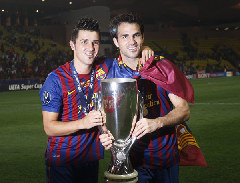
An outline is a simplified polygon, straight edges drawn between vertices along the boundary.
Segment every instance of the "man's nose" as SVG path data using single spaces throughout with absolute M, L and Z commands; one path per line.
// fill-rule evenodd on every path
M 94 43 L 89 43 L 88 46 L 89 49 L 91 50 L 95 50 Z
M 130 42 L 132 44 L 136 43 L 136 41 L 134 37 L 130 37 L 129 43 Z

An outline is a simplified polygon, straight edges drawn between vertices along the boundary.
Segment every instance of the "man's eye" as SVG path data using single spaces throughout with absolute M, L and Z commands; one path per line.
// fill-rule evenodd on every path
M 141 35 L 139 34 L 135 34 L 134 37 L 139 37 Z
M 93 44 L 98 45 L 101 43 L 98 41 L 94 41 Z
M 88 40 L 83 40 L 82 39 L 81 44 L 87 44 L 88 42 Z
M 122 38 L 125 39 L 128 37 L 125 35 L 123 35 Z

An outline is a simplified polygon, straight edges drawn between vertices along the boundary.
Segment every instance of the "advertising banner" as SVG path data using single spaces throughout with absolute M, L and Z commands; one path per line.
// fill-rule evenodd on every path
M 7 91 L 19 91 L 26 90 L 24 91 L 31 90 L 37 90 L 41 89 L 42 85 L 39 79 L 36 79 L 32 80 L 14 80 L 4 81 L 0 81 L 0 92 Z

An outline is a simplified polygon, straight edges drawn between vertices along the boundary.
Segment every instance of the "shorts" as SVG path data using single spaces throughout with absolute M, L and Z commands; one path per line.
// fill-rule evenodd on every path
M 179 173 L 179 164 L 177 164 L 169 168 L 163 169 L 157 168 L 159 169 L 153 169 L 138 167 L 135 168 L 138 173 L 138 183 L 178 183 Z
M 47 183 L 98 183 L 98 175 L 99 161 L 93 161 L 95 162 L 90 162 L 83 164 L 79 165 L 61 166 L 46 166 L 46 175 Z

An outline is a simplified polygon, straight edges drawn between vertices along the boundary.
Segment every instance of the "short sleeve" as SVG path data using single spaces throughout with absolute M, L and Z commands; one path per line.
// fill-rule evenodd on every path
M 42 109 L 43 111 L 54 112 L 59 113 L 62 105 L 62 88 L 61 86 L 59 77 L 54 73 L 52 73 L 54 72 L 50 73 L 45 82 L 39 93 L 41 99 L 42 105 Z

